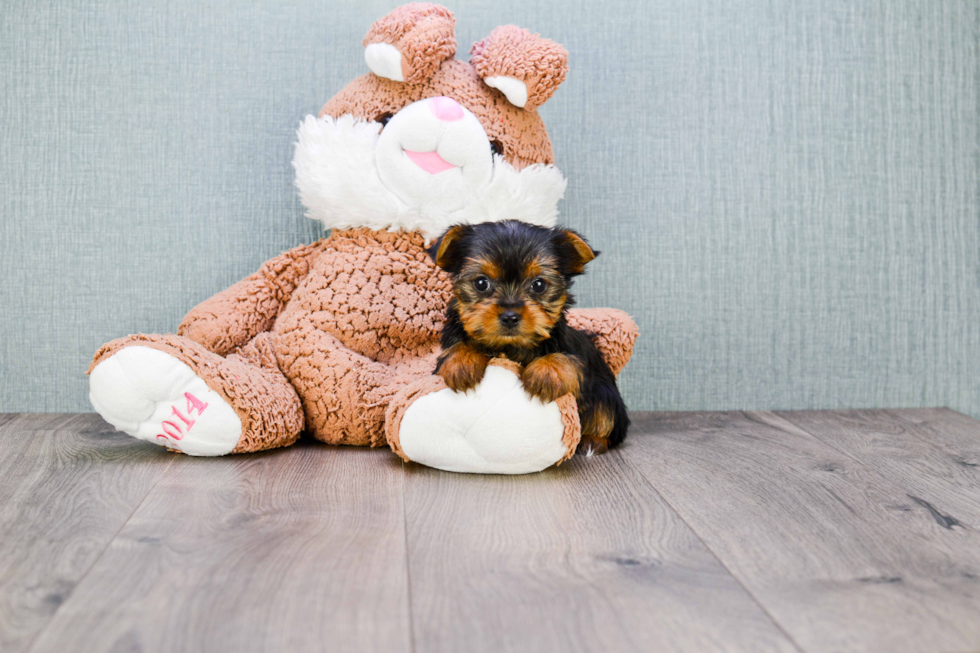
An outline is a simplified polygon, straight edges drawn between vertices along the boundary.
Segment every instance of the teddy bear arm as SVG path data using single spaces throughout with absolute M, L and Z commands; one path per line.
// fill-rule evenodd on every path
M 323 251 L 325 240 L 292 249 L 264 263 L 258 271 L 197 305 L 183 319 L 178 329 L 178 334 L 187 337 L 219 355 L 226 355 L 247 343 L 257 335 L 270 330 L 282 309 L 288 302 L 293 292 L 309 272 L 314 261 Z
M 594 342 L 613 372 L 617 376 L 630 359 L 638 333 L 638 327 L 626 312 L 617 309 L 607 308 L 594 308 L 592 309 L 571 309 L 567 315 L 568 324 L 574 328 L 592 334 Z

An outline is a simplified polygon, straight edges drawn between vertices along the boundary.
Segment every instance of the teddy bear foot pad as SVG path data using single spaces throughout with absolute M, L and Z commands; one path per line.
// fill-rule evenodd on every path
M 191 455 L 214 456 L 230 453 L 238 444 L 242 431 L 242 423 L 235 410 L 184 363 L 160 350 L 139 346 L 128 346 L 100 362 L 92 371 L 90 377 L 90 399 L 97 412 L 114 427 L 134 437 Z
M 400 445 L 406 457 L 415 462 L 446 471 L 492 474 L 523 474 L 541 471 L 570 455 L 568 443 L 564 441 L 565 429 L 559 405 L 553 402 L 546 404 L 527 395 L 518 376 L 511 370 L 492 364 L 480 384 L 473 390 L 463 393 L 444 389 L 420 398 L 407 409 L 401 422 Z

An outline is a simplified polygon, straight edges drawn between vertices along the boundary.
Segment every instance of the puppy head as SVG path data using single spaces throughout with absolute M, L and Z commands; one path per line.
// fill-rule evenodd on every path
M 510 220 L 502 222 L 452 226 L 431 248 L 430 254 L 436 263 L 453 277 L 454 293 L 461 321 L 468 335 L 483 346 L 493 349 L 507 347 L 530 348 L 550 337 L 551 330 L 573 300 L 569 291 L 573 277 L 583 273 L 585 265 L 597 255 L 580 235 L 568 229 L 550 229 Z

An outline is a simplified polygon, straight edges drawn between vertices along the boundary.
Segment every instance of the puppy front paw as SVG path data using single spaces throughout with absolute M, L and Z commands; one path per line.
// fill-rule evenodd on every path
M 451 347 L 440 355 L 436 373 L 441 376 L 450 389 L 457 392 L 465 392 L 477 386 L 483 378 L 490 359 L 467 343 L 459 343 Z
M 582 371 L 577 359 L 560 353 L 553 353 L 534 360 L 526 367 L 522 375 L 522 384 L 527 393 L 546 403 L 554 401 L 560 397 L 569 394 L 578 395 L 581 382 Z

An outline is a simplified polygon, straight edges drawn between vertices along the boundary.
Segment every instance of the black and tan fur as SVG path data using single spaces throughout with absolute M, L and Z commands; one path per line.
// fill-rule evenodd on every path
M 623 442 L 629 425 L 626 408 L 616 386 L 615 377 L 588 334 L 569 327 L 564 312 L 575 302 L 569 291 L 574 277 L 583 273 L 585 265 L 597 255 L 581 236 L 568 229 L 549 229 L 511 220 L 502 222 L 452 226 L 429 251 L 436 264 L 452 275 L 454 295 L 447 309 L 447 319 L 440 339 L 443 349 L 435 370 L 452 390 L 465 392 L 481 382 L 490 358 L 503 356 L 524 366 L 522 380 L 526 392 L 548 403 L 570 392 L 576 397 L 583 432 L 578 452 L 600 453 Z

